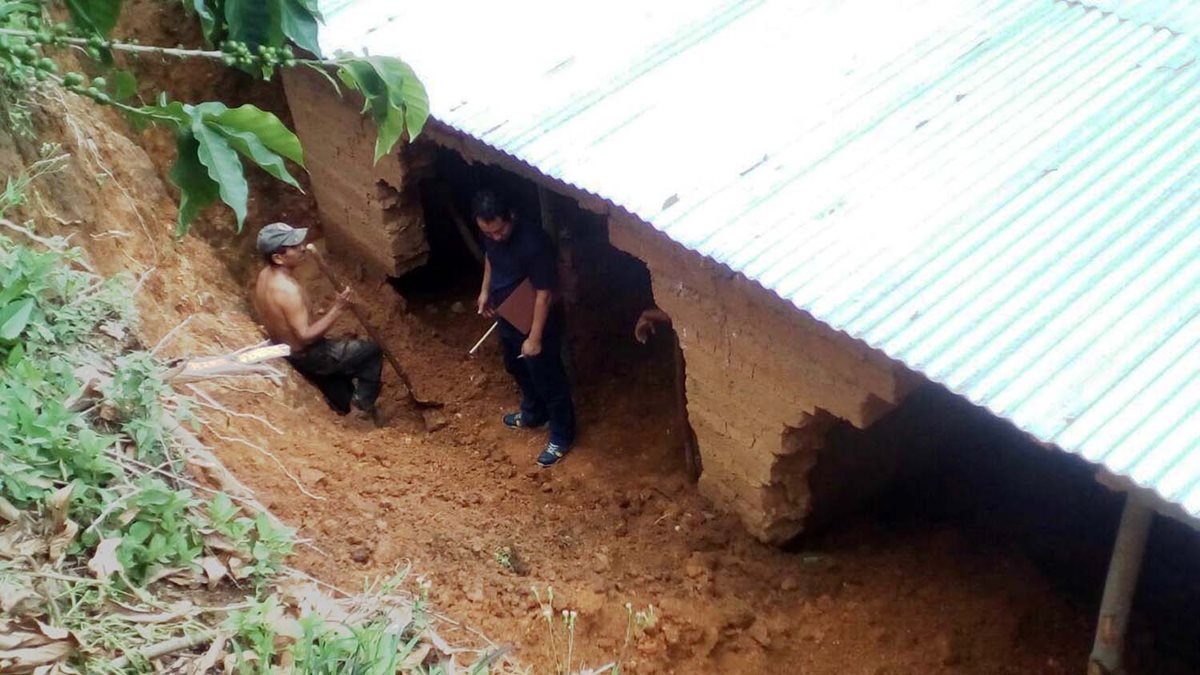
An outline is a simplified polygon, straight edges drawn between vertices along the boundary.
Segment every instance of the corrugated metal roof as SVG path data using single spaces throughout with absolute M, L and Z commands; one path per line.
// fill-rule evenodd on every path
M 1038 437 L 1107 467 L 1200 516 L 1200 63 L 1200 3 L 1101 0 L 1100 6 L 1051 0 L 852 0 L 836 1 L 698 0 L 686 3 L 514 1 L 499 3 L 357 1 L 330 15 L 323 46 L 401 55 L 423 75 L 438 119 L 552 176 L 623 206 L 676 241 L 737 270 L 839 330 L 864 341 Z

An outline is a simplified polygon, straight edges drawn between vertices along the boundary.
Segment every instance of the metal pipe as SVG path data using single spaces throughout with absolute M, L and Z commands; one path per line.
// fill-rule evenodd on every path
M 469 350 L 468 354 L 473 355 L 498 326 L 498 321 L 495 321 L 474 346 Z
M 1101 606 L 1096 634 L 1088 668 L 1089 675 L 1115 675 L 1123 673 L 1122 658 L 1126 631 L 1133 599 L 1136 589 L 1149 531 L 1154 511 L 1133 493 L 1129 491 L 1126 495 L 1125 503 L 1107 575 Z

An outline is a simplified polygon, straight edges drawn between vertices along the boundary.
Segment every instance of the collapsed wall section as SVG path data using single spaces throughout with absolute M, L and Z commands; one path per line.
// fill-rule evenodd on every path
M 738 514 L 749 531 L 765 543 L 783 543 L 804 531 L 813 515 L 814 494 L 831 510 L 846 510 L 888 481 L 898 460 L 887 447 L 849 453 L 842 461 L 830 430 L 848 424 L 862 430 L 893 409 L 922 379 L 879 352 L 832 329 L 740 275 L 672 241 L 629 214 L 588 193 L 560 184 L 554 188 L 577 202 L 580 207 L 608 217 L 610 244 L 642 260 L 650 270 L 654 300 L 671 316 L 684 357 L 689 420 L 695 432 L 703 468 L 698 487 L 710 499 Z M 457 132 L 431 125 L 425 132 L 431 140 L 470 161 L 497 165 L 544 186 L 547 179 L 535 170 Z M 389 244 L 397 260 L 405 248 L 425 254 L 424 239 L 417 243 L 393 240 Z M 391 172 L 409 176 L 417 159 L 401 152 Z M 331 99 L 329 116 L 355 114 L 348 104 Z M 363 121 L 354 115 L 353 122 L 364 135 Z M 303 90 L 290 84 L 289 99 Z M 365 141 L 360 153 L 371 152 Z
M 344 90 L 343 99 L 323 77 L 306 69 L 285 69 L 283 76 L 285 90 L 297 132 L 305 149 L 305 160 L 330 250 L 349 259 L 359 261 L 372 272 L 393 277 L 399 276 L 425 263 L 429 252 L 424 230 L 424 216 L 419 193 L 419 181 L 430 169 L 433 159 L 431 148 L 419 143 L 399 144 L 396 150 L 374 162 L 375 129 L 371 121 L 358 113 L 361 101 L 346 100 L 358 93 Z
M 678 245 L 631 216 L 613 213 L 610 218 L 611 243 L 645 261 L 651 272 L 655 300 L 672 318 L 684 354 L 689 418 L 697 437 L 703 468 L 699 486 L 706 496 L 738 513 L 749 530 L 765 542 L 781 543 L 802 532 L 812 504 L 811 473 L 822 454 L 838 451 L 826 446 L 827 433 L 840 418 L 861 429 L 868 426 L 895 406 L 905 396 L 916 378 L 882 354 L 822 324 L 746 278 Z M 847 491 L 872 481 L 872 476 L 843 475 L 825 479 L 845 482 Z

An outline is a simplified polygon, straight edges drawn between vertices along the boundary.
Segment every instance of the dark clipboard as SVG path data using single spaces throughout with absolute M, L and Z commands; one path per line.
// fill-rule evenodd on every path
M 496 314 L 518 329 L 523 335 L 528 335 L 532 326 L 536 295 L 533 287 L 529 280 L 525 278 L 495 310 Z

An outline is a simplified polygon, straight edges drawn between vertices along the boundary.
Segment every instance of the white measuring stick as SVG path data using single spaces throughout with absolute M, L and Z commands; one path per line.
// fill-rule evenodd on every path
M 469 355 L 473 355 L 483 343 L 492 333 L 498 327 L 498 320 L 492 324 L 492 325 L 472 348 L 468 352 Z

